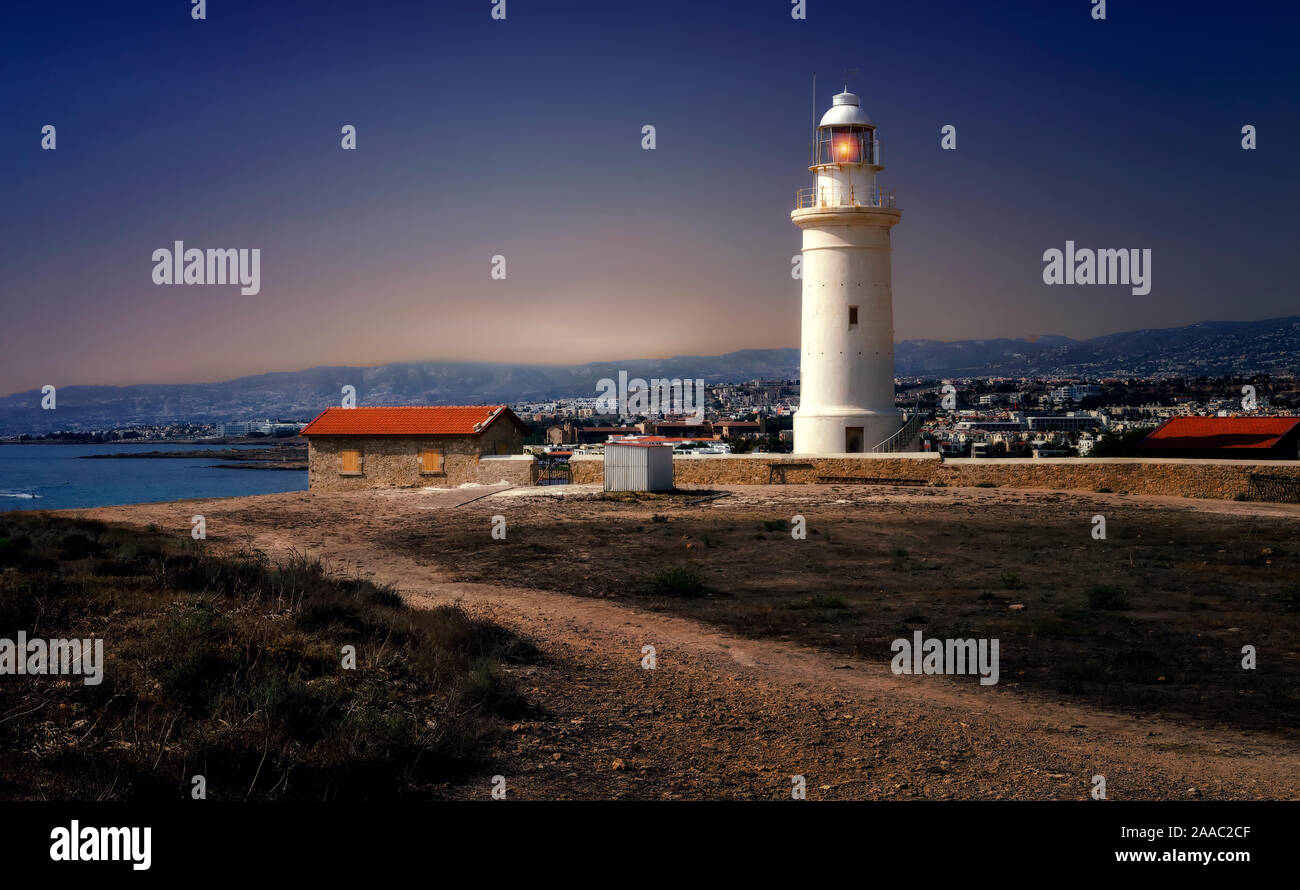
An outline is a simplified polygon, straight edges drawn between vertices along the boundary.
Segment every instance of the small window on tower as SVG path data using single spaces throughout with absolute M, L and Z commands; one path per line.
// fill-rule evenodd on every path
M 850 329 L 858 327 L 858 306 L 849 306 L 848 309 L 849 317 L 848 321 Z

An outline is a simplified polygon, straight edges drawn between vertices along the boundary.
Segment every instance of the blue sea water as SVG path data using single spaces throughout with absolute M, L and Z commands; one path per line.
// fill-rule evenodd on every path
M 307 488 L 307 471 L 216 469 L 213 465 L 224 462 L 218 456 L 211 459 L 141 459 L 81 460 L 83 455 L 123 453 L 134 451 L 215 450 L 229 446 L 142 444 L 116 444 L 100 445 L 28 444 L 0 445 L 0 511 L 94 507 L 195 498 L 226 497 L 303 490 Z

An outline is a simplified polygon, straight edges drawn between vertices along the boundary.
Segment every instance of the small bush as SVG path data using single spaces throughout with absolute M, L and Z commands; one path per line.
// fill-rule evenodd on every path
M 61 558 L 68 560 L 78 560 L 88 557 L 97 549 L 95 543 L 87 536 L 79 532 L 69 532 L 62 537 L 60 552 Z
M 789 603 L 787 607 L 792 610 L 801 610 L 813 608 L 828 609 L 844 609 L 849 608 L 849 603 L 839 594 L 820 594 Z
M 989 489 L 997 487 L 996 483 L 990 482 L 978 482 L 974 487 L 980 488 L 984 488 Z
M 1014 571 L 1005 571 L 999 577 L 999 582 L 1002 588 L 1008 590 L 1019 589 L 1022 585 L 1021 579 L 1018 573 Z
M 655 573 L 650 580 L 650 591 L 657 595 L 691 597 L 703 595 L 707 591 L 703 576 L 699 569 L 690 565 L 667 566 Z
M 1089 608 L 1096 610 L 1123 610 L 1128 608 L 1128 595 L 1126 590 L 1114 585 L 1095 585 L 1088 591 L 1087 598 Z
M 841 595 L 835 594 L 823 594 L 812 597 L 812 601 L 813 605 L 818 608 L 837 609 L 844 609 L 849 607 L 848 603 Z
M 400 593 L 395 587 L 387 584 L 374 584 L 371 589 L 369 595 L 370 602 L 375 605 L 391 608 L 401 608 L 404 602 Z
M 476 660 L 471 664 L 466 679 L 466 694 L 468 699 L 499 714 L 509 714 L 518 713 L 524 710 L 524 700 L 512 682 L 502 674 L 499 664 L 492 658 L 483 657 Z

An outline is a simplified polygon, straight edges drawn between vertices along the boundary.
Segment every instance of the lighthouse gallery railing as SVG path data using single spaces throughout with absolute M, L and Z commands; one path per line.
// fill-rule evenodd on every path
M 795 209 L 808 209 L 822 207 L 856 206 L 882 208 L 896 208 L 896 198 L 894 189 L 885 190 L 878 187 L 865 189 L 856 189 L 853 185 L 846 189 L 823 186 L 799 189 L 796 193 Z

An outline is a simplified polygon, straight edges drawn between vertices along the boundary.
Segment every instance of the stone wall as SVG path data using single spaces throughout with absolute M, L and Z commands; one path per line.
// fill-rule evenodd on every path
M 989 485 L 1012 488 L 1089 491 L 1105 488 L 1115 492 L 1217 499 L 1230 499 L 1251 494 L 1250 474 L 1263 474 L 1300 479 L 1300 461 L 1235 461 L 1147 458 L 943 459 L 936 453 L 913 454 L 866 454 L 810 457 L 795 455 L 718 455 L 674 457 L 674 475 L 677 486 L 717 486 L 780 483 L 815 483 L 820 478 L 863 478 L 882 482 L 936 484 L 958 487 Z M 538 479 L 535 459 L 525 454 L 493 455 L 499 441 L 509 448 L 522 447 L 517 430 L 510 424 L 496 424 L 480 437 L 449 438 L 391 437 L 309 437 L 309 487 L 321 490 L 351 490 L 380 487 L 454 487 L 465 483 L 531 485 Z M 603 456 L 575 455 L 570 462 L 573 483 L 603 483 Z M 420 452 L 427 447 L 444 448 L 444 475 L 427 475 L 420 472 Z M 340 451 L 350 448 L 362 451 L 362 475 L 342 475 Z
M 1051 458 L 1035 460 L 989 459 L 967 459 L 944 460 L 935 479 L 957 487 L 989 482 L 1004 487 L 1095 491 L 1100 488 L 1129 493 L 1217 499 L 1230 499 L 1251 493 L 1250 476 L 1256 473 L 1300 479 L 1300 461 L 1246 461 L 1140 458 Z
M 678 456 L 673 460 L 676 485 L 721 485 L 816 482 L 819 477 L 858 477 L 971 487 L 982 484 L 1014 488 L 1093 491 L 1106 487 L 1115 492 L 1220 499 L 1249 494 L 1251 473 L 1300 478 L 1300 461 L 1236 461 L 1138 458 L 943 459 L 936 453 L 806 457 L 795 455 L 750 455 Z M 575 456 L 571 461 L 574 483 L 603 482 L 603 457 Z
M 522 435 L 511 422 L 493 423 L 482 435 L 472 437 L 328 436 L 310 436 L 308 456 L 309 489 L 339 491 L 393 487 L 453 487 L 467 483 L 493 484 L 502 480 L 518 485 L 530 485 L 535 479 L 534 459 L 530 456 L 517 453 L 522 449 Z M 444 453 L 443 474 L 421 473 L 421 452 L 428 448 L 440 449 Z M 342 453 L 345 449 L 361 451 L 362 469 L 358 475 L 342 474 Z M 496 456 L 498 445 L 513 453 Z

